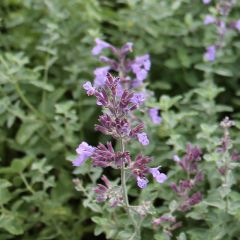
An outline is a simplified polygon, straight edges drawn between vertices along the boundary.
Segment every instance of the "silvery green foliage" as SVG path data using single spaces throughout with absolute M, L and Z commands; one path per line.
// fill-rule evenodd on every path
M 216 41 L 216 31 L 210 26 L 206 27 L 203 23 L 204 17 L 212 11 L 211 5 L 204 5 L 202 1 L 182 0 L 143 0 L 117 1 L 73 0 L 69 1 L 61 0 L 42 1 L 26 0 L 1 0 L 0 5 L 0 178 L 0 239 L 40 239 L 101 239 L 110 238 L 128 239 L 130 232 L 128 219 L 108 206 L 96 204 L 92 189 L 101 175 L 101 169 L 93 169 L 87 164 L 74 172 L 80 179 L 79 192 L 75 191 L 72 182 L 71 153 L 80 140 L 86 139 L 93 145 L 104 137 L 94 133 L 91 128 L 96 121 L 97 114 L 94 100 L 87 98 L 81 89 L 83 82 L 93 79 L 93 70 L 100 65 L 90 53 L 96 37 L 103 38 L 115 45 L 120 46 L 126 42 L 134 42 L 136 56 L 150 52 L 152 63 L 149 86 L 158 97 L 157 104 L 150 100 L 148 106 L 161 108 L 162 125 L 147 129 L 152 142 L 145 154 L 152 154 L 169 177 L 168 183 L 182 179 L 182 173 L 172 158 L 176 153 L 182 158 L 187 143 L 198 145 L 203 151 L 203 160 L 200 164 L 200 168 L 205 174 L 205 181 L 197 187 L 203 193 L 203 201 L 186 214 L 174 212 L 174 216 L 178 221 L 182 221 L 182 226 L 172 232 L 175 239 L 209 239 L 230 240 L 239 238 L 239 171 L 238 162 L 231 162 L 226 153 L 232 169 L 227 178 L 227 185 L 223 185 L 223 177 L 218 170 L 222 162 L 220 153 L 216 153 L 224 133 L 219 123 L 226 116 L 231 116 L 237 125 L 229 130 L 233 146 L 230 150 L 239 150 L 239 64 L 240 50 L 239 32 L 234 29 L 227 32 L 224 42 L 225 47 L 220 50 L 214 64 L 204 63 L 202 57 L 206 47 Z M 140 193 L 134 187 L 129 193 L 133 202 L 138 201 L 145 202 L 145 207 L 151 214 L 142 224 L 142 239 L 170 239 L 163 230 L 169 228 L 168 223 L 164 226 L 159 226 L 154 230 L 152 220 L 176 209 L 175 196 L 167 184 L 160 189 L 152 181 L 148 188 Z M 236 0 L 234 6 L 228 17 L 229 22 L 239 19 L 240 2 Z M 116 178 L 116 171 L 111 171 L 112 180 Z M 137 146 L 133 144 L 131 149 L 137 152 Z M 226 212 L 226 196 L 228 200 L 228 207 Z M 150 199 L 154 206 L 148 204 Z

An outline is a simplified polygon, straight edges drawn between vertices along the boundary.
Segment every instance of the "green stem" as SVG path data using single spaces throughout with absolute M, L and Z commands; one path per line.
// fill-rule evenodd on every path
M 47 55 L 44 69 L 44 74 L 43 78 L 45 85 L 48 81 L 48 75 L 49 67 L 48 65 L 49 55 Z M 42 100 L 44 112 L 46 109 L 46 90 L 43 90 L 42 96 Z
M 34 194 L 35 192 L 28 182 L 23 173 L 21 171 L 20 176 L 26 187 L 30 193 Z
M 228 171 L 229 165 L 228 156 L 227 152 L 228 154 L 228 148 L 227 150 L 224 154 L 223 156 L 224 162 L 224 166 L 226 170 L 224 174 L 224 178 L 223 183 L 224 187 L 227 187 L 227 177 L 228 173 L 229 169 Z M 224 198 L 225 204 L 225 211 L 227 214 L 228 210 L 228 196 L 227 194 Z M 229 134 L 228 130 L 226 128 L 224 131 L 224 137 L 227 137 Z
M 134 226 L 134 230 L 135 230 L 133 234 L 130 239 L 134 239 L 136 235 L 140 234 L 139 233 L 139 227 L 132 214 L 131 213 L 130 208 L 131 206 L 129 204 L 128 195 L 126 185 L 126 178 L 125 165 L 124 160 L 121 165 L 121 183 L 123 195 L 124 204 L 125 204 L 126 211 Z M 125 150 L 125 146 L 122 138 L 121 141 L 121 151 L 124 152 Z
M 50 131 L 52 131 L 52 128 L 51 127 L 47 122 L 44 116 L 33 106 L 24 94 L 19 84 L 17 83 L 14 84 L 15 88 L 15 89 L 18 94 L 20 98 L 29 109 L 39 118 L 44 122 L 49 130 Z
M 15 87 L 16 91 L 21 99 L 29 109 L 33 112 L 38 116 L 41 118 L 42 118 L 42 116 L 38 111 L 29 101 L 25 96 L 20 87 L 18 83 L 15 83 Z

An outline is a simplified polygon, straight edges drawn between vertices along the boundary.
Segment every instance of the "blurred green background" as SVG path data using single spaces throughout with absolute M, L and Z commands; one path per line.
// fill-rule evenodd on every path
M 83 139 L 93 144 L 97 143 L 100 136 L 95 133 L 93 127 L 97 120 L 98 111 L 93 98 L 87 98 L 81 86 L 84 81 L 93 79 L 93 70 L 100 66 L 99 61 L 90 54 L 96 37 L 103 39 L 117 46 L 121 46 L 126 42 L 134 42 L 134 54 L 138 55 L 149 53 L 152 61 L 148 87 L 155 92 L 157 99 L 164 94 L 171 96 L 180 95 L 198 87 L 208 78 L 214 80 L 217 85 L 226 90 L 216 97 L 218 102 L 233 107 L 235 116 L 238 117 L 239 106 L 240 46 L 240 33 L 229 29 L 224 42 L 224 48 L 219 51 L 216 62 L 212 64 L 203 62 L 203 56 L 206 47 L 215 41 L 216 35 L 214 27 L 202 25 L 204 17 L 212 8 L 202 4 L 201 0 L 69 0 L 0 0 L 0 177 L 0 240 L 21 239 L 28 240 L 35 239 L 105 239 L 102 234 L 98 237 L 93 236 L 94 224 L 90 219 L 94 214 L 94 205 L 87 208 L 83 206 L 81 193 L 75 191 L 72 181 L 73 169 L 69 161 L 76 147 Z M 240 2 L 237 1 L 229 17 L 229 21 L 239 18 Z M 97 181 L 84 174 L 83 182 Z M 223 114 L 216 114 L 215 119 L 220 119 Z M 202 85 L 202 89 L 208 89 L 207 85 Z

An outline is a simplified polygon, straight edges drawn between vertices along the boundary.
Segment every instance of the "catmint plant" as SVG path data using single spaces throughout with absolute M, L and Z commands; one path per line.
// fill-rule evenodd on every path
M 205 16 L 204 21 L 204 25 L 215 25 L 217 34 L 217 40 L 206 48 L 206 52 L 204 53 L 204 57 L 205 61 L 214 62 L 216 57 L 217 50 L 224 47 L 224 42 L 225 36 L 228 30 L 229 29 L 234 28 L 238 30 L 239 25 L 238 21 L 234 22 L 229 22 L 228 20 L 228 16 L 230 12 L 234 5 L 235 1 L 233 0 L 221 0 L 219 1 L 218 1 L 214 9 L 214 16 L 213 14 L 209 14 Z M 204 0 L 203 3 L 205 4 L 209 4 L 212 2 L 210 1 L 206 1 Z
M 123 207 L 127 213 L 132 222 L 134 229 L 131 239 L 133 239 L 140 234 L 140 222 L 134 217 L 133 208 L 129 204 L 126 174 L 128 173 L 130 176 L 129 180 L 134 179 L 137 186 L 141 189 L 146 188 L 151 175 L 160 184 L 164 182 L 167 178 L 165 174 L 160 172 L 159 167 L 149 167 L 153 160 L 150 156 L 144 156 L 139 150 L 139 154 L 134 158 L 131 153 L 131 149 L 126 147 L 133 141 L 138 141 L 141 146 L 147 146 L 150 142 L 146 132 L 144 132 L 144 123 L 138 118 L 133 117 L 135 113 L 141 105 L 141 101 L 136 98 L 135 92 L 128 89 L 124 89 L 124 85 L 121 85 L 121 77 L 114 77 L 108 73 L 100 86 L 95 84 L 93 85 L 89 82 L 84 83 L 83 87 L 86 91 L 87 95 L 96 97 L 96 104 L 102 108 L 103 112 L 98 119 L 99 123 L 95 125 L 95 129 L 105 135 L 111 136 L 113 140 L 106 143 L 99 143 L 97 147 L 92 146 L 85 142 L 81 143 L 76 150 L 77 157 L 73 162 L 74 167 L 80 167 L 87 159 L 91 159 L 93 167 L 105 168 L 110 167 L 119 170 L 119 176 L 121 179 L 121 186 L 117 187 L 112 185 L 106 176 L 102 176 L 103 184 L 98 184 L 94 190 L 96 194 L 96 200 L 99 202 L 109 201 L 111 207 Z M 93 48 L 93 53 L 99 53 L 99 51 L 110 46 L 100 41 L 98 48 Z M 119 143 L 119 148 L 113 149 L 114 142 Z

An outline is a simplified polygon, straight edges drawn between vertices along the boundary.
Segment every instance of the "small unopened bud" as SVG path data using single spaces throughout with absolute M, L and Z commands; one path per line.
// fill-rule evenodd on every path
M 231 121 L 227 115 L 224 119 L 224 120 L 221 121 L 220 125 L 221 127 L 227 129 L 225 128 L 230 128 L 236 125 L 235 124 L 235 123 L 232 119 Z

